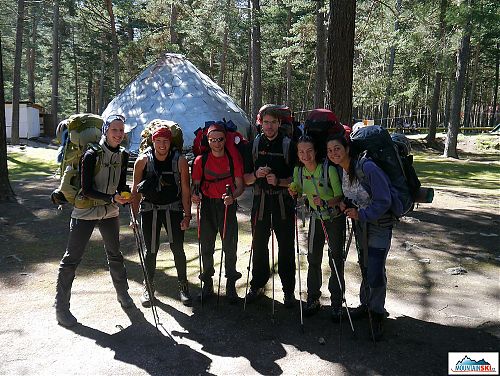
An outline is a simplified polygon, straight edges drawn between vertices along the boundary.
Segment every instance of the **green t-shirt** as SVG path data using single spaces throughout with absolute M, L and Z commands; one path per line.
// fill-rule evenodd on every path
M 328 176 L 329 184 L 325 184 L 323 169 L 324 164 L 320 162 L 313 173 L 305 167 L 294 167 L 293 181 L 298 188 L 298 194 L 305 194 L 312 209 L 317 211 L 317 208 L 313 201 L 313 197 L 318 195 L 322 200 L 327 201 L 333 198 L 341 197 L 343 194 L 342 187 L 336 168 L 333 166 L 327 166 L 328 170 Z M 328 211 L 322 208 L 321 213 L 324 219 L 329 219 Z M 302 180 L 300 182 L 299 169 L 302 168 Z

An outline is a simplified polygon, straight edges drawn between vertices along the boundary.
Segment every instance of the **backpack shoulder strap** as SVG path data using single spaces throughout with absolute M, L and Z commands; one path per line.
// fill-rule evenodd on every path
M 329 178 L 329 165 L 328 160 L 326 157 L 322 165 L 322 177 L 323 187 L 327 188 L 325 187 L 331 186 Z
M 284 136 L 282 142 L 283 154 L 285 161 L 286 164 L 289 165 L 289 152 L 290 148 L 291 140 L 288 136 Z
M 298 179 L 300 186 L 300 187 L 303 192 L 303 185 L 304 187 L 303 178 L 303 166 L 298 166 Z
M 225 152 L 228 158 L 230 170 L 231 177 L 234 185 L 235 185 L 234 167 L 234 164 L 233 159 L 230 152 L 229 152 L 227 148 L 225 148 Z
M 178 189 L 178 193 L 182 192 L 181 191 L 181 179 L 179 167 L 180 152 L 176 149 L 173 150 L 172 163 L 172 170 L 174 178 L 175 183 Z
M 261 138 L 261 134 L 258 134 L 255 138 L 252 145 L 252 155 L 253 163 L 254 165 L 258 157 L 259 146 Z
M 208 158 L 209 152 L 207 151 L 201 154 L 201 170 L 200 188 L 205 178 L 205 168 Z
M 147 156 L 146 171 L 148 173 L 156 173 L 154 163 L 154 158 L 153 151 L 151 147 L 147 147 L 143 153 L 144 154 Z

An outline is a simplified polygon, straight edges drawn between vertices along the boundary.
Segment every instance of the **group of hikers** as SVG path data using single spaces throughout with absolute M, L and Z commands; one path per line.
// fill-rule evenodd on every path
M 276 106 L 264 106 L 259 114 L 261 133 L 245 146 L 243 155 L 229 153 L 226 144 L 227 129 L 219 123 L 212 124 L 207 130 L 208 152 L 195 157 L 190 173 L 187 158 L 172 147 L 172 131 L 167 127 L 158 127 L 152 133 L 152 147 L 140 154 L 134 164 L 132 189 L 128 189 L 126 182 L 128 155 L 120 145 L 124 137 L 125 118 L 117 114 L 104 120 L 99 153 L 90 147 L 81 159 L 81 193 L 92 203 L 85 208 L 74 208 L 71 215 L 69 238 L 64 256 L 60 262 L 55 303 L 57 321 L 66 328 L 75 325 L 77 320 L 70 311 L 70 294 L 75 272 L 95 226 L 99 228 L 103 239 L 111 276 L 119 302 L 124 309 L 135 305 L 130 296 L 123 256 L 119 248 L 119 205 L 131 204 L 132 218 L 140 218 L 140 224 L 132 220 L 131 225 L 142 230 L 146 251 L 144 259 L 145 281 L 140 301 L 145 308 L 154 304 L 156 262 L 162 226 L 166 231 L 177 271 L 180 299 L 184 305 L 192 305 L 187 276 L 183 237 L 192 220 L 191 207 L 194 202 L 198 209 L 198 232 L 200 248 L 200 278 L 202 286 L 198 299 L 204 302 L 216 295 L 214 289 L 214 256 L 217 233 L 221 236 L 226 284 L 226 300 L 233 305 L 240 301 L 235 282 L 243 276 L 237 269 L 238 227 L 237 216 L 237 200 L 247 186 L 253 186 L 253 199 L 251 215 L 252 241 L 250 257 L 252 276 L 245 297 L 245 304 L 251 304 L 263 295 L 268 280 L 273 277 L 273 311 L 274 307 L 275 235 L 277 242 L 277 265 L 286 308 L 297 308 L 295 254 L 299 249 L 294 240 L 297 233 L 297 200 L 304 195 L 310 212 L 308 239 L 307 299 L 303 310 L 304 316 L 311 316 L 320 310 L 323 253 L 326 240 L 330 272 L 328 287 L 331 298 L 331 318 L 336 323 L 346 314 L 353 319 L 369 318 L 371 337 L 376 340 L 382 339 L 384 319 L 388 316 L 385 306 L 387 280 L 385 265 L 390 246 L 394 221 L 391 208 L 398 203 L 386 174 L 369 158 L 361 164 L 358 151 L 350 147 L 349 129 L 329 136 L 327 140 L 317 140 L 305 134 L 293 140 L 280 131 L 281 115 Z M 353 229 L 362 277 L 359 306 L 349 309 L 345 301 L 344 265 L 346 254 L 346 223 Z M 359 180 L 359 169 L 366 178 Z M 271 264 L 269 245 L 271 236 Z

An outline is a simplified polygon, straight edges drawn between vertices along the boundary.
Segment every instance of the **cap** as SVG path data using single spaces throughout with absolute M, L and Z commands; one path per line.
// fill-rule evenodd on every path
M 152 135 L 152 139 L 153 141 L 157 138 L 162 137 L 166 138 L 170 140 L 172 139 L 172 133 L 169 128 L 165 127 L 159 127 L 154 131 Z

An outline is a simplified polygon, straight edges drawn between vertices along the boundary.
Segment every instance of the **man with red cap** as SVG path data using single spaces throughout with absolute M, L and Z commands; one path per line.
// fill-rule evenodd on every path
M 163 225 L 167 233 L 169 244 L 174 256 L 174 261 L 177 272 L 180 300 L 185 305 L 190 305 L 191 301 L 187 279 L 187 269 L 186 258 L 183 246 L 184 240 L 184 231 L 189 228 L 191 216 L 191 205 L 189 185 L 189 170 L 187 160 L 172 144 L 172 133 L 168 127 L 159 125 L 154 131 L 152 135 L 153 146 L 145 150 L 137 159 L 134 166 L 132 194 L 133 194 L 132 206 L 134 213 L 141 213 L 141 224 L 146 247 L 145 267 L 152 290 L 153 295 L 155 290 L 154 281 L 157 254 L 160 242 L 160 232 Z M 149 307 L 155 296 L 150 296 L 145 282 L 141 302 L 144 307 Z
M 209 127 L 207 135 L 210 151 L 197 157 L 194 162 L 192 172 L 193 193 L 192 200 L 196 205 L 201 202 L 200 227 L 200 237 L 203 268 L 203 273 L 199 276 L 203 283 L 203 287 L 200 298 L 204 300 L 210 297 L 214 294 L 212 277 L 215 273 L 214 264 L 214 251 L 217 232 L 222 236 L 222 250 L 225 256 L 226 296 L 231 304 L 237 303 L 239 298 L 236 291 L 235 282 L 242 276 L 236 269 L 238 233 L 238 227 L 236 215 L 236 198 L 242 194 L 244 189 L 243 180 L 243 163 L 239 154 L 230 154 L 225 147 L 226 137 L 225 127 L 220 123 L 215 123 Z M 226 193 L 226 185 L 230 186 L 230 192 Z

